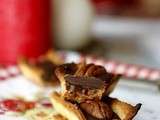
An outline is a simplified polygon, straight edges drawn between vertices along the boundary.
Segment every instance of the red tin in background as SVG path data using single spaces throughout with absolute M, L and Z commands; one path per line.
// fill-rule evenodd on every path
M 20 56 L 24 56 L 30 58 L 35 58 L 46 52 L 51 46 L 51 42 L 50 15 L 50 0 L 0 0 L 0 64 L 6 64 L 4 65 L 10 64 L 14 64 Z

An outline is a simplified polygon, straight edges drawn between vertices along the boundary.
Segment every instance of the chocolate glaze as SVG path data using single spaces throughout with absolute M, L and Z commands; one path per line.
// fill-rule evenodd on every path
M 102 88 L 104 86 L 104 82 L 101 80 L 97 78 L 93 77 L 79 76 L 68 75 L 64 77 L 66 81 L 67 82 L 72 85 L 79 86 L 83 87 L 81 88 L 86 88 L 97 89 Z

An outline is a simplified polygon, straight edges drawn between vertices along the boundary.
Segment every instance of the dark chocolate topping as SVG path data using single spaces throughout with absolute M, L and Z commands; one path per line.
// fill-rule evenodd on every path
M 66 77 L 65 75 L 65 78 L 66 82 L 67 82 L 72 85 L 84 87 L 82 88 L 91 88 L 98 89 L 103 87 L 104 86 L 104 82 L 103 81 L 99 79 L 94 77 L 80 76 L 67 75 Z

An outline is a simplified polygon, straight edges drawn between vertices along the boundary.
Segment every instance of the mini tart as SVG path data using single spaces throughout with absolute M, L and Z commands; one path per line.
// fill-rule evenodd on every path
M 133 106 L 127 103 L 120 101 L 117 99 L 108 97 L 106 101 L 105 99 L 105 103 L 104 100 L 98 101 L 86 101 L 83 103 L 77 104 L 73 104 L 72 102 L 64 100 L 58 93 L 55 92 L 51 94 L 50 99 L 53 105 L 56 112 L 62 116 L 68 120 L 132 120 L 138 112 L 141 106 L 141 104 L 137 104 L 136 106 Z
M 116 75 L 108 73 L 107 72 L 104 67 L 97 65 L 91 64 L 87 64 L 84 62 L 77 64 L 72 63 L 70 64 L 65 64 L 61 65 L 56 68 L 55 73 L 61 84 L 62 91 L 62 95 L 65 99 L 73 101 L 74 101 L 76 98 L 77 102 L 82 102 L 88 99 L 96 99 L 100 100 L 102 97 L 107 95 L 114 90 L 115 87 L 118 82 L 120 75 Z M 85 89 L 82 91 L 79 89 L 84 87 L 89 87 Z M 87 84 L 91 84 L 92 86 L 96 87 L 96 89 L 94 88 L 92 89 L 91 86 L 87 85 Z M 99 86 L 99 83 L 101 83 L 104 85 Z M 76 89 L 71 89 L 74 88 Z M 79 86 L 78 84 L 79 82 Z M 90 87 L 91 89 L 89 89 Z
M 55 92 L 51 94 L 50 99 L 56 111 L 63 116 L 64 116 L 69 120 L 86 120 L 85 116 L 83 114 L 79 108 L 75 105 L 69 102 L 64 100 L 58 93 Z
M 77 104 L 76 105 L 80 107 L 76 108 L 82 110 L 82 111 L 87 120 L 132 120 L 137 113 L 141 107 L 141 104 L 137 104 L 136 106 L 133 106 L 127 103 L 120 101 L 120 100 L 108 97 L 110 93 L 114 90 L 117 83 L 121 75 L 116 75 L 108 73 L 107 72 L 104 67 L 97 65 L 91 64 L 87 64 L 83 62 L 79 64 L 70 63 L 72 64 L 65 64 L 61 65 L 56 68 L 55 73 L 61 84 L 62 92 L 61 90 L 61 95 L 63 102 L 59 102 L 59 106 L 64 106 L 62 107 L 56 107 L 56 110 L 63 116 L 67 116 L 68 120 L 72 120 L 71 114 L 66 115 L 65 112 L 66 114 L 66 108 L 69 108 L 66 104 L 74 106 L 73 102 Z M 75 113 L 73 109 L 67 109 L 71 113 Z M 56 102 L 52 100 L 52 104 Z M 57 101 L 59 101 L 58 98 Z
M 40 57 L 39 60 L 35 61 L 30 61 L 26 59 L 22 58 L 19 60 L 18 64 L 20 69 L 24 76 L 26 76 L 28 79 L 37 84 L 40 86 L 48 86 L 57 84 L 58 81 L 56 76 L 54 72 L 55 68 L 60 64 L 63 62 L 58 59 L 61 59 L 57 56 L 56 58 L 56 53 L 50 51 L 45 55 Z

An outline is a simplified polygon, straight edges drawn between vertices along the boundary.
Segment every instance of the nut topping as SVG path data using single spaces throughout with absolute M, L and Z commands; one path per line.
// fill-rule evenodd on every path
M 112 118 L 113 113 L 110 107 L 106 104 L 100 101 L 87 101 L 85 102 L 80 104 L 80 108 L 85 112 L 90 115 L 98 119 L 111 120 Z
M 57 76 L 58 79 L 60 80 L 62 89 L 61 94 L 62 98 L 66 101 L 71 103 L 72 104 L 76 104 L 82 111 L 85 116 L 86 120 L 131 120 L 136 114 L 140 108 L 141 105 L 139 103 L 136 107 L 127 104 L 120 101 L 113 100 L 107 96 L 114 90 L 114 89 L 121 75 L 116 75 L 111 73 L 107 73 L 107 72 L 103 66 L 101 66 L 93 64 L 87 64 L 83 62 L 79 64 L 73 64 L 75 63 L 69 64 L 65 64 L 58 67 L 55 72 Z

